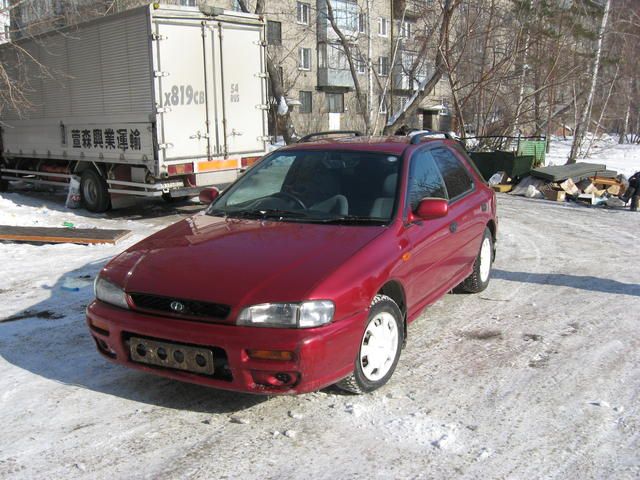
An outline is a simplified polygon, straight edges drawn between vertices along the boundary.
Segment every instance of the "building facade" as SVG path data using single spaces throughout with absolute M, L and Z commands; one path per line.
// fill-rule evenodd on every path
M 10 39 L 10 5 L 9 0 L 0 0 L 0 44 L 7 43 Z

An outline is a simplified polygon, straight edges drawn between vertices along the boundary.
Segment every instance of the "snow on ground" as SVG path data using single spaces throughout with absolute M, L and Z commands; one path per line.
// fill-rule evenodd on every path
M 604 135 L 601 138 L 594 141 L 589 153 L 589 156 L 585 158 L 579 158 L 578 161 L 584 162 L 605 164 L 609 170 L 614 170 L 625 175 L 628 178 L 636 172 L 640 171 L 640 145 L 634 144 L 618 144 L 618 138 L 614 136 Z M 552 138 L 550 151 L 546 156 L 546 165 L 565 165 L 570 152 L 572 141 L 571 137 L 564 139 L 559 137 L 557 138 Z
M 349 396 L 331 388 L 298 397 L 262 397 L 220 391 L 164 379 L 107 363 L 97 352 L 84 323 L 84 308 L 92 299 L 91 281 L 106 260 L 142 237 L 186 215 L 156 202 L 122 213 L 98 215 L 64 209 L 64 197 L 24 191 L 0 195 L 0 223 L 59 226 L 66 221 L 81 226 L 131 229 L 132 235 L 115 246 L 33 245 L 0 242 L 0 426 L 0 478 L 21 479 L 41 478 L 100 479 L 125 478 L 311 478 L 315 479 L 358 478 L 639 478 L 640 472 L 640 331 L 636 312 L 640 311 L 639 214 L 499 195 L 500 237 L 492 284 L 480 295 L 448 295 L 431 307 L 409 328 L 408 343 L 391 383 L 371 395 Z

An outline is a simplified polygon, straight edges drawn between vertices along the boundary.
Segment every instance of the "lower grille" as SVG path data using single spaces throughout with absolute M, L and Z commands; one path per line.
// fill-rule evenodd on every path
M 230 306 L 222 304 L 196 301 L 138 293 L 131 293 L 130 296 L 134 303 L 135 307 L 145 310 L 160 312 L 173 316 L 178 316 L 195 317 L 203 319 L 207 318 L 222 319 L 226 319 L 231 310 Z

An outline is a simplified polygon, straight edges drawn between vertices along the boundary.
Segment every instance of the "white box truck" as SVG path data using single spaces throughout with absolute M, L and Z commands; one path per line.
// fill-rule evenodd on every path
M 16 42 L 18 46 L 0 46 L 0 59 L 9 70 L 22 70 L 28 82 L 26 91 L 31 107 L 23 111 L 5 110 L 0 120 L 0 182 L 5 189 L 11 179 L 64 186 L 74 174 L 81 178 L 80 193 L 84 205 L 89 211 L 100 212 L 110 208 L 111 198 L 122 195 L 178 197 L 192 195 L 206 186 L 226 184 L 234 180 L 242 168 L 254 162 L 267 151 L 267 116 L 264 21 L 255 15 L 212 9 L 205 13 L 196 7 L 162 6 L 154 4 L 79 24 L 65 31 L 48 33 Z

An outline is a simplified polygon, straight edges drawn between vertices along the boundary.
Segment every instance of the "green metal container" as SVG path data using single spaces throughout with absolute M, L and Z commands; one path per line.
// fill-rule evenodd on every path
M 510 177 L 515 180 L 524 176 L 532 169 L 535 158 L 533 155 L 518 155 L 514 152 L 498 151 L 493 152 L 469 152 L 470 156 L 477 166 L 484 178 L 487 180 L 496 172 L 503 171 Z
M 534 167 L 540 166 L 545 164 L 546 146 L 546 139 L 528 140 L 520 140 L 518 144 L 517 155 L 518 157 L 525 156 L 534 156 Z

